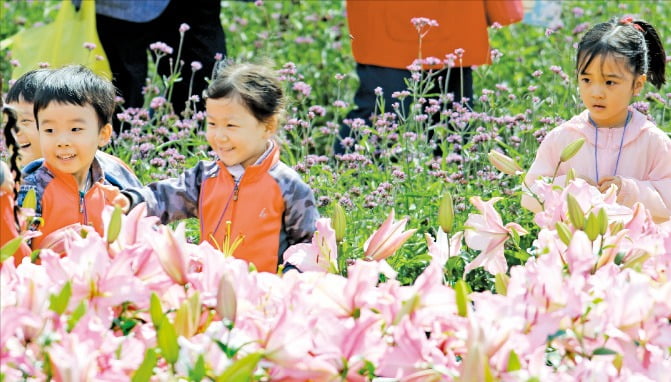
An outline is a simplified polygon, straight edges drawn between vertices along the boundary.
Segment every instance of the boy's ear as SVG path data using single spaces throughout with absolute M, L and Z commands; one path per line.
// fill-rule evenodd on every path
M 102 147 L 109 143 L 112 133 L 113 129 L 111 124 L 108 123 L 106 124 L 100 128 L 99 133 L 99 138 L 98 147 Z
M 277 115 L 273 115 L 273 116 L 269 118 L 267 122 L 265 122 L 265 128 L 266 132 L 270 135 L 273 135 L 276 131 L 278 127 L 279 122 L 279 118 Z

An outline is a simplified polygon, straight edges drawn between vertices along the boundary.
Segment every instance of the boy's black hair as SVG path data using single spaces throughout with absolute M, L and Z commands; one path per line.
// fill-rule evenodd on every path
M 239 97 L 258 121 L 267 122 L 272 116 L 281 114 L 284 106 L 284 93 L 277 72 L 268 65 L 263 65 L 248 63 L 229 63 L 218 70 L 214 79 L 205 91 L 205 97 L 215 99 L 231 97 Z
M 656 30 L 649 24 L 643 21 L 634 21 L 628 18 L 619 20 L 613 19 L 608 22 L 597 24 L 584 35 L 579 44 L 576 59 L 576 67 L 577 75 L 582 74 L 595 57 L 613 55 L 611 56 L 625 59 L 634 74 L 639 75 L 646 74 L 648 81 L 658 89 L 665 83 L 665 74 L 666 54 Z
M 37 120 L 38 112 L 46 108 L 53 102 L 83 106 L 88 104 L 92 106 L 98 116 L 100 128 L 111 122 L 115 106 L 115 88 L 110 81 L 96 74 L 86 67 L 79 65 L 72 65 L 53 70 L 44 80 L 35 94 L 34 105 L 34 113 Z M 40 122 L 36 120 L 38 130 Z
M 18 165 L 18 160 L 20 147 L 13 134 L 14 130 L 16 130 L 17 116 L 16 111 L 7 105 L 2 105 L 2 112 L 5 116 L 6 122 L 3 128 L 3 131 L 5 142 L 11 153 L 9 163 L 10 170 L 14 177 L 14 183 L 19 184 L 21 180 L 21 171 Z M 13 210 L 14 217 L 17 227 L 19 226 L 18 213 L 20 208 L 15 204 Z M 17 188 L 14 186 L 14 200 L 17 201 Z
M 9 89 L 5 97 L 7 103 L 17 103 L 23 101 L 33 103 L 36 91 L 41 85 L 47 75 L 53 71 L 50 69 L 36 69 L 25 73 L 16 80 Z

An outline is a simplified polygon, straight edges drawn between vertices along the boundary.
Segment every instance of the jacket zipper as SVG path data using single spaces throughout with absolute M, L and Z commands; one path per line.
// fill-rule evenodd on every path
M 223 210 L 213 230 L 210 234 L 213 238 L 215 234 L 216 234 L 225 215 L 230 205 L 231 200 L 237 201 L 238 197 L 239 189 L 239 184 L 242 178 L 242 177 L 237 180 L 238 181 L 234 180 L 234 187 L 233 191 L 225 205 Z M 205 239 L 209 239 L 209 235 L 208 237 Z M 201 225 L 203 224 L 201 220 Z M 202 228 L 201 231 L 202 233 Z
M 88 225 L 87 213 L 86 209 L 85 196 L 85 192 L 83 191 L 79 191 L 79 210 L 80 214 L 83 214 L 84 221 L 84 225 Z
M 239 186 L 239 180 L 237 181 L 235 181 L 233 192 L 233 201 L 237 201 L 238 200 Z

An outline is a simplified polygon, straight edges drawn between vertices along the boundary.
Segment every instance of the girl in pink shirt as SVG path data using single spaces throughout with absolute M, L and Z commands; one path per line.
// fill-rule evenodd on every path
M 563 186 L 567 172 L 573 168 L 577 177 L 584 179 L 604 192 L 612 185 L 617 185 L 618 202 L 629 207 L 640 201 L 650 211 L 655 221 L 661 222 L 669 219 L 671 212 L 671 140 L 668 135 L 656 126 L 643 115 L 629 106 L 633 97 L 639 95 L 647 80 L 659 89 L 665 82 L 666 55 L 657 32 L 650 24 L 627 17 L 596 25 L 584 35 L 578 47 L 576 71 L 579 83 L 578 89 L 586 110 L 556 128 L 547 135 L 538 149 L 536 158 L 525 179 L 525 183 L 533 189 L 533 182 L 540 177 L 551 177 L 555 172 L 562 150 L 570 143 L 579 138 L 585 138 L 585 143 L 576 155 L 559 166 L 554 182 Z M 524 195 L 522 204 L 533 211 L 540 208 L 530 196 Z

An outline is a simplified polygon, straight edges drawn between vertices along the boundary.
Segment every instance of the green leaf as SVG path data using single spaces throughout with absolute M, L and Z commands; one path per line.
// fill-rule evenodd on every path
M 514 350 L 511 350 L 509 355 L 507 369 L 508 372 L 516 371 L 521 369 L 521 363 L 518 356 L 515 352 Z
M 189 370 L 189 381 L 199 382 L 205 377 L 206 371 L 205 362 L 203 354 L 199 354 L 197 361 L 193 368 Z
M 156 352 L 154 348 L 149 348 L 146 352 L 143 362 L 135 372 L 131 380 L 133 382 L 148 382 L 154 373 L 153 374 L 153 369 L 157 361 L 157 357 Z
M 236 348 L 230 347 L 226 344 L 220 341 L 221 340 L 214 339 L 214 341 L 227 357 L 227 358 L 231 359 L 236 355 L 240 348 Z
M 20 236 L 19 236 L 11 240 L 6 243 L 0 249 L 0 262 L 4 262 L 7 259 L 13 256 L 19 248 L 24 239 Z
M 554 340 L 556 338 L 562 337 L 562 336 L 566 335 L 566 330 L 562 329 L 561 329 L 550 335 L 548 335 L 547 341 L 550 342 Z
M 121 219 L 122 211 L 119 206 L 115 206 L 110 221 L 107 234 L 107 242 L 110 243 L 114 242 L 118 237 L 121 230 Z
M 86 312 L 86 305 L 85 300 L 82 300 L 77 306 L 67 320 L 67 332 L 71 332 L 74 327 L 81 318 Z
M 60 315 L 64 312 L 67 307 L 68 303 L 70 299 L 72 290 L 70 281 L 67 281 L 61 290 L 59 294 L 53 294 L 49 297 L 50 301 L 49 309 L 50 309 Z
M 168 363 L 173 364 L 177 361 L 179 353 L 179 348 L 176 331 L 174 327 L 167 317 L 164 316 L 160 325 L 157 331 L 157 343 L 161 351 L 161 353 Z
M 150 299 L 150 315 L 152 322 L 156 329 L 158 329 L 164 317 L 160 300 L 156 293 L 153 292 Z
M 592 354 L 595 355 L 614 355 L 619 354 L 615 351 L 604 347 L 600 347 L 600 348 L 595 349 Z
M 240 382 L 249 381 L 255 370 L 257 365 L 264 355 L 261 353 L 252 353 L 237 361 L 227 368 L 216 380 L 218 382 Z
M 520 239 L 520 235 L 519 234 L 515 229 L 511 229 L 510 234 L 510 235 L 515 246 L 519 246 Z
M 455 283 L 454 288 L 456 295 L 456 301 L 458 313 L 461 317 L 466 317 L 468 313 L 467 307 L 468 301 L 468 287 L 466 283 L 462 278 Z

